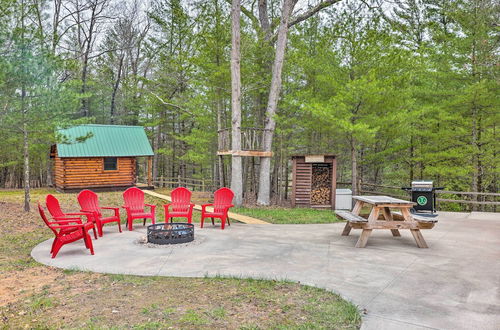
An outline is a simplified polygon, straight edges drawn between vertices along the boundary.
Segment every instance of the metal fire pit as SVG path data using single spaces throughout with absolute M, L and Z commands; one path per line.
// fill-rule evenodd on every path
M 194 240 L 194 225 L 187 223 L 160 223 L 156 224 L 147 226 L 147 242 L 150 243 L 163 245 L 170 244 L 174 244 L 185 243 L 190 242 Z

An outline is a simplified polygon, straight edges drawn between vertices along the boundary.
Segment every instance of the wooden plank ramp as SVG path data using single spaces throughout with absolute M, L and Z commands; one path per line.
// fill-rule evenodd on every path
M 248 224 L 270 224 L 270 223 L 259 219 L 239 214 L 231 212 L 228 212 L 228 215 L 231 220 L 235 220 Z M 171 202 L 171 197 L 166 195 L 160 194 L 153 191 L 147 190 L 143 190 L 144 193 L 153 197 L 165 200 Z M 202 209 L 201 205 L 195 204 L 194 209 L 199 211 L 203 210 Z M 211 212 L 213 211 L 213 207 L 207 207 L 207 211 Z

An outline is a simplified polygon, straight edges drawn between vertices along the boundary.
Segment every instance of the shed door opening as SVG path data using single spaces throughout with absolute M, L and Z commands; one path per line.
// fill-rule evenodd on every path
M 332 193 L 331 189 L 332 181 L 332 163 L 312 163 L 312 172 L 311 195 L 311 205 L 331 205 L 331 199 Z
M 106 171 L 117 170 L 117 158 L 115 157 L 105 157 L 104 160 L 104 170 Z

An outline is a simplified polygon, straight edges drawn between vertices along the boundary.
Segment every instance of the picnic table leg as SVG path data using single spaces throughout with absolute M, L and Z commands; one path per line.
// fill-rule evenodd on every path
M 364 202 L 358 200 L 353 208 L 352 213 L 356 215 L 359 215 L 362 208 L 364 204 Z
M 385 207 L 382 209 L 384 217 L 386 221 L 393 221 L 393 218 L 389 208 L 387 207 Z M 391 229 L 391 232 L 394 237 L 400 237 L 401 235 L 398 229 Z
M 364 203 L 360 201 L 356 201 L 356 203 L 352 211 L 353 214 L 358 215 L 359 215 L 360 212 Z M 341 235 L 342 236 L 348 236 L 352 228 L 352 227 L 348 221 L 345 226 Z
M 350 222 L 346 222 L 346 224 L 341 235 L 342 236 L 348 236 L 352 228 L 349 223 Z
M 372 229 L 363 229 L 361 234 L 355 246 L 357 248 L 363 248 L 366 246 L 368 239 L 372 232 Z M 368 223 L 375 222 L 377 219 L 380 211 L 380 207 L 373 206 L 373 207 L 370 214 L 368 219 Z
M 419 229 L 411 229 L 411 232 L 415 240 L 418 247 L 421 248 L 428 248 L 428 247 Z
M 363 230 L 355 246 L 357 248 L 363 248 L 366 246 L 369 236 L 371 235 L 372 229 L 363 229 Z
M 415 240 L 416 244 L 419 248 L 428 248 L 428 245 L 427 245 L 425 240 L 419 229 L 410 229 L 411 232 Z M 405 221 L 414 221 L 408 209 L 406 208 L 405 208 L 401 210 Z

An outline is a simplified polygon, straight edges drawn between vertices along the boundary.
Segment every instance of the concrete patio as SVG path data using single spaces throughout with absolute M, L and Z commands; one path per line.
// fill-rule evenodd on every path
M 436 228 L 422 231 L 430 249 L 418 249 L 409 231 L 403 229 L 399 238 L 392 237 L 390 231 L 374 231 L 364 249 L 353 248 L 361 231 L 354 229 L 348 237 L 340 236 L 344 223 L 313 225 L 261 225 L 235 224 L 223 231 L 208 224 L 203 230 L 196 226 L 195 234 L 198 242 L 189 245 L 164 248 L 151 248 L 135 242 L 146 233 L 142 226 L 136 225 L 136 231 L 118 234 L 116 226 L 105 227 L 105 236 L 94 241 L 95 255 L 91 256 L 81 241 L 63 247 L 55 259 L 51 259 L 49 252 L 52 239 L 44 242 L 33 248 L 32 257 L 40 263 L 56 267 L 106 273 L 167 276 L 198 277 L 218 275 L 292 280 L 334 291 L 356 304 L 364 312 L 362 329 L 500 329 L 500 216 L 496 214 L 475 213 L 471 214 L 442 212 Z

